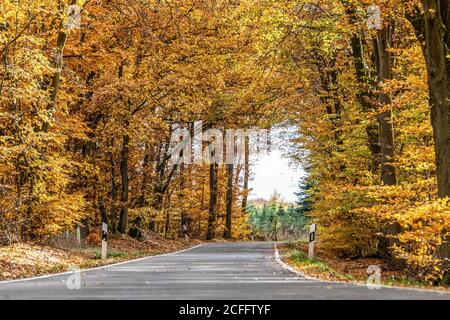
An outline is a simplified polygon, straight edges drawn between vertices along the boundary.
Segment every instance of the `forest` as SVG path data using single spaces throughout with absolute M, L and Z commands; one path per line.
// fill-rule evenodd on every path
M 99 231 L 102 223 L 107 223 L 110 233 L 135 235 L 144 229 L 170 239 L 188 236 L 194 239 L 211 240 L 218 238 L 248 240 L 260 230 L 266 235 L 271 227 L 265 222 L 280 216 L 287 217 L 277 230 L 312 221 L 318 224 L 321 247 L 340 258 L 382 256 L 393 264 L 405 264 L 426 282 L 439 283 L 449 276 L 450 246 L 450 6 L 448 1 L 425 0 L 1 0 L 0 5 L 0 243 L 41 242 L 81 225 L 86 234 Z M 241 143 L 245 154 L 241 161 L 189 163 L 171 161 L 174 130 L 182 128 L 194 134 L 198 120 L 203 122 L 202 130 L 225 134 L 225 130 L 269 130 L 282 122 L 297 127 L 299 134 L 284 155 L 305 167 L 308 175 L 300 191 L 306 211 L 282 206 L 269 218 L 259 216 L 249 201 L 251 170 L 257 156 L 248 137 Z M 224 150 L 207 147 L 217 139 L 205 134 L 200 145 L 213 154 Z

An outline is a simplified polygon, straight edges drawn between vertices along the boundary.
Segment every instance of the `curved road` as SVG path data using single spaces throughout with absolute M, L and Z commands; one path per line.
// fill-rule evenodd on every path
M 273 244 L 269 243 L 214 243 L 200 246 L 186 251 L 168 255 L 151 257 L 102 268 L 84 271 L 79 274 L 63 274 L 36 279 L 0 283 L 0 299 L 165 299 L 169 300 L 180 299 L 186 300 L 199 299 L 243 300 L 302 299 L 441 299 L 450 300 L 450 293 L 419 291 L 421 290 L 390 289 L 370 290 L 364 286 L 323 282 L 304 278 L 287 270 L 275 260 Z M 78 279 L 80 286 L 78 290 Z

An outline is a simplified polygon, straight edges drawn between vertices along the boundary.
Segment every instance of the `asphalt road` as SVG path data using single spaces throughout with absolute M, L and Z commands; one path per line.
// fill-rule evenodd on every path
M 168 255 L 151 257 L 108 267 L 84 271 L 79 274 L 64 274 L 22 281 L 7 282 L 0 283 L 0 299 L 167 299 L 171 300 L 180 299 L 192 300 L 201 299 L 245 300 L 274 299 L 439 299 L 450 300 L 450 294 L 446 293 L 399 289 L 388 289 L 370 290 L 365 286 L 323 282 L 304 278 L 284 268 L 275 260 L 273 243 L 215 243 L 203 245 L 183 252 Z

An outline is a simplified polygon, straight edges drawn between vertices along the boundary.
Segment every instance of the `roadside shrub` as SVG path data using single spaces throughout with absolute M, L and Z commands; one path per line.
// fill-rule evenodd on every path
M 336 189 L 326 197 L 317 202 L 313 215 L 315 222 L 319 224 L 319 240 L 323 249 L 337 256 L 356 258 L 380 255 L 382 251 L 387 250 L 388 255 L 406 264 L 411 273 L 420 280 L 433 284 L 443 283 L 448 276 L 450 251 L 449 243 L 450 235 L 450 199 L 438 199 L 419 202 L 429 190 L 430 183 L 418 185 L 402 185 L 389 187 L 343 188 Z M 397 232 L 388 231 L 391 225 L 399 226 Z
M 312 214 L 313 219 L 319 226 L 319 240 L 323 249 L 339 257 L 354 257 L 352 258 L 373 256 L 378 252 L 379 238 L 383 225 L 381 221 L 368 210 L 374 202 L 368 195 L 366 191 L 362 189 L 354 189 L 341 186 L 328 193 L 328 196 L 317 202 Z
M 450 239 L 450 204 L 448 199 L 434 201 L 418 206 L 410 208 L 404 212 L 395 215 L 395 218 L 401 226 L 403 231 L 395 238 L 399 240 L 392 248 L 394 253 L 399 257 L 405 260 L 407 263 L 420 278 L 430 283 L 444 283 L 444 279 L 449 270 L 448 269 L 450 265 L 446 259 L 450 257 L 449 254 L 450 249 L 448 240 Z

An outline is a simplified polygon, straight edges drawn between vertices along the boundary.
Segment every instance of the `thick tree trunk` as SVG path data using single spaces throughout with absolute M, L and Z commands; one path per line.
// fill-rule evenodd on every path
M 379 92 L 378 102 L 382 109 L 378 115 L 380 147 L 381 175 L 381 181 L 384 186 L 393 186 L 397 184 L 395 168 L 392 164 L 394 156 L 394 132 L 392 120 L 392 109 L 384 110 L 392 103 L 390 95 L 383 92 Z M 374 47 L 375 63 L 377 68 L 379 85 L 388 80 L 392 79 L 392 57 L 389 51 L 392 41 L 392 36 L 393 28 L 388 26 L 377 32 L 377 38 L 374 42 Z M 394 239 L 388 238 L 380 238 L 379 253 L 390 259 L 390 264 L 399 266 L 403 263 L 391 254 L 390 248 L 398 242 L 394 237 Z M 387 226 L 385 231 L 387 235 L 395 235 L 401 232 L 401 227 L 399 223 L 392 223 Z
M 448 1 L 424 0 L 423 3 L 425 11 L 424 19 L 425 23 L 425 32 L 426 56 L 429 81 L 430 102 L 432 107 L 432 124 L 434 132 L 437 170 L 438 189 L 440 198 L 450 197 L 450 60 L 449 56 L 450 42 L 450 6 Z
M 438 189 L 438 194 L 440 198 L 450 197 L 450 98 L 450 60 L 448 53 L 450 46 L 450 7 L 447 1 L 427 0 L 423 0 L 424 14 L 418 7 L 413 14 L 407 17 L 411 22 L 414 28 L 419 42 L 421 43 L 427 64 L 430 103 L 432 107 L 431 114 L 434 137 L 436 158 Z
M 227 181 L 226 202 L 226 221 L 224 233 L 224 238 L 229 239 L 233 238 L 232 237 L 232 219 L 233 197 L 233 179 L 234 165 L 232 164 L 228 164 L 227 167 Z
M 438 192 L 440 198 L 450 197 L 450 59 L 449 55 L 450 45 L 450 6 L 448 1 L 428 0 L 422 0 L 424 11 L 423 15 L 417 11 L 415 17 L 409 17 L 416 31 L 419 41 L 425 40 L 425 45 L 422 46 L 427 64 L 430 102 L 432 108 L 431 115 L 435 146 Z M 450 258 L 450 239 L 446 239 L 439 251 L 439 255 L 446 258 Z
M 122 191 L 121 198 L 122 206 L 119 220 L 118 231 L 123 234 L 127 231 L 128 216 L 129 184 L 129 172 L 128 168 L 129 152 L 129 137 L 126 133 L 123 137 L 123 143 L 122 147 L 120 168 L 122 181 Z
M 215 235 L 215 226 L 217 215 L 217 208 L 218 186 L 218 164 L 210 164 L 210 184 L 209 182 L 210 190 L 209 212 L 208 221 L 207 232 L 206 236 L 206 240 L 210 240 L 214 239 Z
M 392 111 L 390 110 L 383 110 L 378 116 L 378 120 L 380 128 L 381 163 L 381 180 L 383 184 L 389 186 L 396 185 L 397 181 L 396 176 L 395 169 L 392 163 L 394 155 L 394 133 L 392 119 Z M 392 57 L 389 51 L 391 44 L 391 32 L 392 28 L 388 27 L 378 32 L 377 46 L 374 48 L 377 54 L 378 70 L 379 79 L 380 83 L 392 79 L 392 72 L 391 63 Z M 383 92 L 379 93 L 379 102 L 382 107 L 391 104 L 391 99 L 389 95 Z

